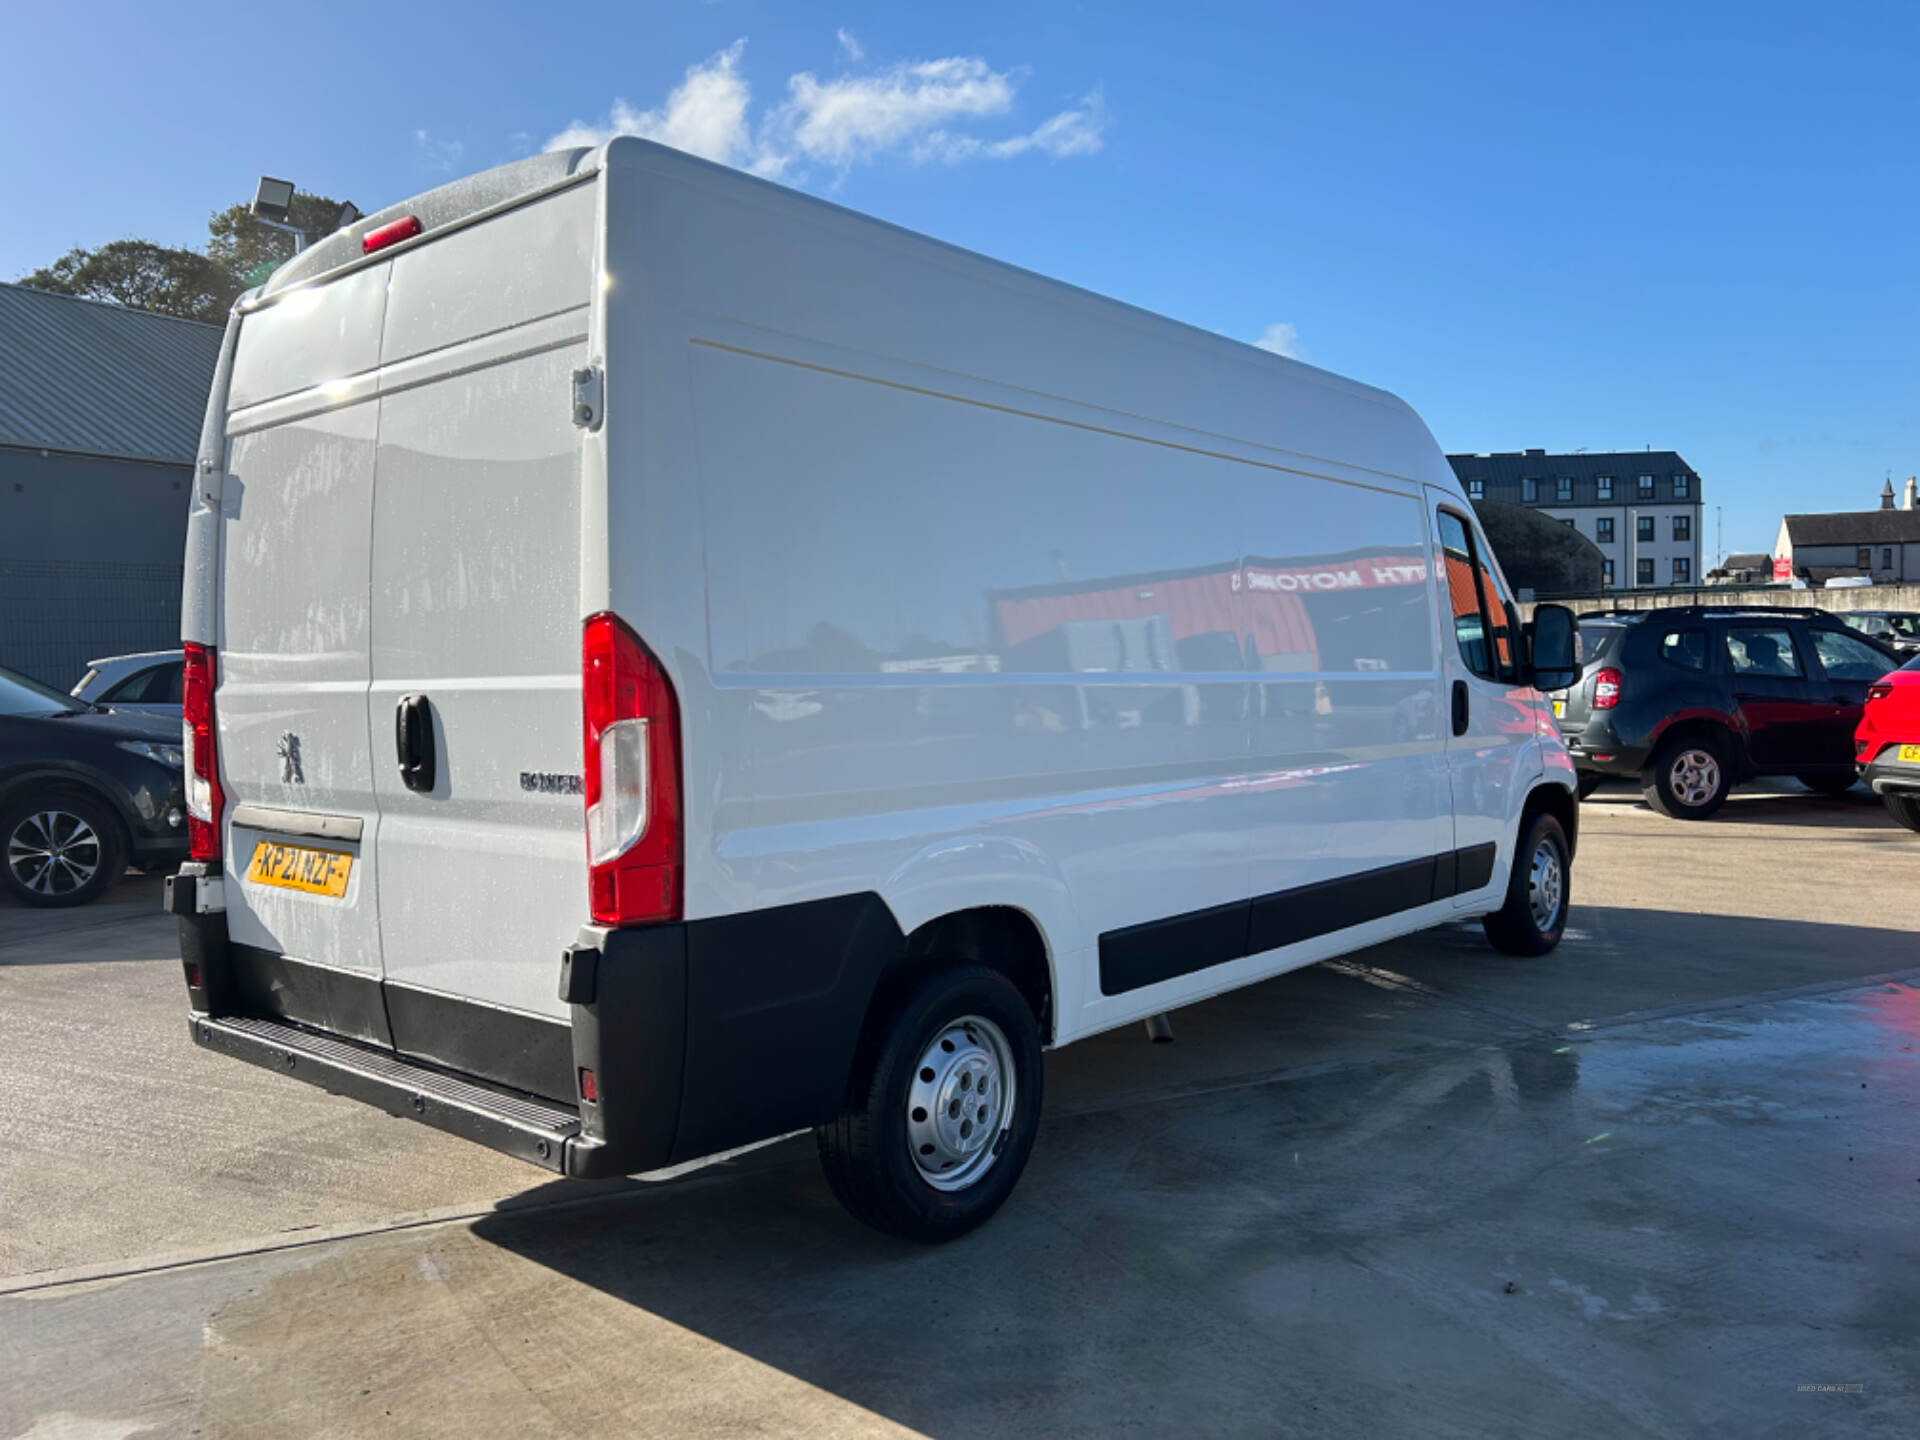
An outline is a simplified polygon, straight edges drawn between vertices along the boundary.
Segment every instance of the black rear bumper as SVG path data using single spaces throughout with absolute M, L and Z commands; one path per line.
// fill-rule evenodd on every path
M 1920 765 L 1904 764 L 1878 759 L 1857 767 L 1861 778 L 1876 795 L 1893 794 L 1920 794 Z M 1897 754 L 1897 746 L 1887 748 Z
M 634 1174 L 692 1160 L 830 1121 L 843 1107 L 858 1041 L 882 972 L 905 954 L 904 937 L 879 896 L 861 893 L 713 919 L 624 930 L 584 929 L 565 956 L 527 959 L 556 978 L 572 1019 L 565 1023 L 417 990 L 229 942 L 225 913 L 198 910 L 198 885 L 219 867 L 190 864 L 168 882 L 166 909 L 176 915 L 196 1043 L 581 1179 Z M 581 1072 L 592 1071 L 596 1100 L 581 1097 Z M 777 1079 L 766 1072 L 772 1055 L 780 1057 Z

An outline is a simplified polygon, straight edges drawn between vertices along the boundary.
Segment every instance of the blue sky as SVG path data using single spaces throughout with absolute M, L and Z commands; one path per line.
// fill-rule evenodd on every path
M 205 216 L 270 172 L 371 209 L 581 131 L 636 128 L 780 178 L 895 222 L 1245 340 L 1269 336 L 1311 362 L 1392 389 L 1416 405 L 1448 450 L 1677 448 L 1704 475 L 1708 550 L 1724 505 L 1724 549 L 1769 549 L 1782 511 L 1869 507 L 1885 476 L 1920 472 L 1920 198 L 1910 58 L 1920 49 L 1920 7 L 1904 5 L 1511 5 L 762 5 L 737 0 L 579 9 L 495 4 L 271 7 L 103 0 L 78 32 L 63 11 L 37 6 L 9 18 L 10 84 L 0 91 L 0 276 L 12 278 L 67 249 L 132 234 L 177 244 L 203 239 Z

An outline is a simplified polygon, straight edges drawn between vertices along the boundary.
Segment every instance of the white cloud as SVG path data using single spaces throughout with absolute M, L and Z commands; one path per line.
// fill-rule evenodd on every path
M 1301 358 L 1302 353 L 1298 344 L 1298 333 L 1295 324 L 1284 322 L 1276 322 L 1268 325 L 1254 344 L 1259 348 L 1290 358 Z
M 416 129 L 413 133 L 416 157 L 420 164 L 426 169 L 438 172 L 451 172 L 459 165 L 464 153 L 464 142 L 435 137 L 426 129 Z
M 615 99 L 607 122 L 596 126 L 577 121 L 547 142 L 547 150 L 597 145 L 619 134 L 640 136 L 727 165 L 750 166 L 752 149 L 747 119 L 751 89 L 737 68 L 745 43 L 744 38 L 687 70 L 681 84 L 669 93 L 663 106 L 640 112 L 622 99 Z
M 994 141 L 938 130 L 927 133 L 915 142 L 911 155 L 918 162 L 933 161 L 952 163 L 978 157 L 1006 159 L 1035 150 L 1056 158 L 1093 154 L 1103 148 L 1106 119 L 1102 92 L 1097 88 L 1082 99 L 1078 108 L 1059 112 L 1028 133 Z
M 661 106 L 643 111 L 619 99 L 600 125 L 577 121 L 546 143 L 549 150 L 599 144 L 618 134 L 636 135 L 767 176 L 791 176 L 796 163 L 813 162 L 841 170 L 897 153 L 913 163 L 956 163 L 971 159 L 1009 159 L 1031 153 L 1061 158 L 1089 155 L 1101 149 L 1108 120 L 1100 89 L 1026 132 L 995 138 L 973 126 L 1014 112 L 1023 71 L 993 69 L 984 58 L 961 56 L 899 63 L 822 79 L 806 70 L 789 76 L 786 99 L 763 112 L 757 127 L 750 123 L 751 89 L 740 68 L 744 39 L 691 68 Z M 854 67 L 864 62 L 866 52 L 854 34 L 843 29 L 836 34 L 842 57 Z

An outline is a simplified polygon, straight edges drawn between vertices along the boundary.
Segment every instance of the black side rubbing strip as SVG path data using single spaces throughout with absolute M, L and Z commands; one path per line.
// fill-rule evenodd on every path
M 1248 955 L 1249 902 L 1236 902 L 1103 933 L 1099 943 L 1102 994 L 1119 994 Z
M 1247 953 L 1254 954 L 1305 940 L 1431 903 L 1434 896 L 1435 860 L 1430 857 L 1255 898 L 1252 904 L 1252 922 Z
M 1452 894 L 1466 894 L 1483 888 L 1491 881 L 1498 848 L 1491 842 L 1453 852 L 1458 860 L 1458 883 Z
M 1307 940 L 1485 887 L 1491 877 L 1498 847 L 1484 844 L 1206 909 L 1102 933 L 1099 944 L 1101 994 L 1112 996 L 1262 952 Z

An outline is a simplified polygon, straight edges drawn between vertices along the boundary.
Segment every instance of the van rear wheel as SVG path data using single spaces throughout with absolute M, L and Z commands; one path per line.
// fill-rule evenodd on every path
M 815 1131 L 824 1173 L 835 1195 L 856 1217 L 882 1231 L 925 1242 L 950 1240 L 982 1224 L 1001 1207 L 1023 1171 L 1037 1132 L 1043 1084 L 1039 1027 L 1023 996 L 1005 976 L 981 966 L 963 966 L 936 972 L 889 1014 L 876 1017 L 865 1053 L 872 1057 L 855 1080 L 845 1114 Z

